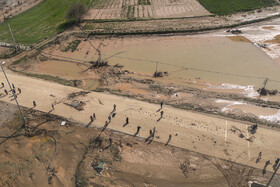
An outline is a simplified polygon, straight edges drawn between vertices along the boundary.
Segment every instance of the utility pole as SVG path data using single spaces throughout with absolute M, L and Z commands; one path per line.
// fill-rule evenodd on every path
M 12 37 L 15 48 L 17 54 L 18 52 L 18 50 L 15 39 L 10 26 L 9 22 L 7 22 L 10 33 Z
M 156 62 L 156 72 L 157 74 L 158 66 L 158 62 Z
M 18 50 L 15 39 L 10 26 L 9 22 L 7 20 L 7 26 L 8 24 L 9 31 L 12 37 L 16 52 L 17 54 L 18 52 Z M 6 19 L 6 18 L 4 14 L 3 10 L 1 10 L 4 18 L 4 22 Z
M 17 97 L 15 94 L 15 92 L 11 86 L 7 76 L 4 70 L 3 66 L 5 63 L 6 62 L 2 62 L 0 65 L 1 67 L 5 77 L 12 92 L 14 99 L 15 100 L 21 114 L 24 122 L 23 127 L 25 127 L 26 123 L 27 125 L 26 120 L 22 111 L 19 105 L 16 97 Z
M 156 62 L 156 70 L 154 76 L 155 77 L 159 76 L 157 75 L 158 69 L 158 62 Z
M 267 77 L 264 81 L 264 85 L 263 88 L 265 88 L 268 81 L 268 79 Z
M 267 84 L 269 79 L 267 78 L 266 78 L 263 83 L 263 87 L 259 89 L 259 99 L 260 99 L 262 94 L 265 95 L 268 93 L 266 92 L 265 88 Z

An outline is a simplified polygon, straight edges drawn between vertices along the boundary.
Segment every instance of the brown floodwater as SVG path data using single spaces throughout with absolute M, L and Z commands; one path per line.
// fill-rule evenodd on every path
M 165 71 L 169 72 L 169 76 L 162 78 L 168 80 L 175 80 L 184 82 L 185 80 L 199 78 L 203 81 L 217 83 L 226 83 L 246 85 L 253 85 L 259 87 L 263 84 L 264 78 L 268 78 L 274 80 L 280 80 L 280 65 L 268 56 L 259 48 L 247 40 L 243 38 L 211 37 L 207 36 L 197 36 L 193 37 L 165 37 L 131 38 L 115 38 L 102 41 L 106 46 L 102 48 L 103 58 L 109 57 L 115 54 L 118 54 L 108 59 L 110 65 L 121 64 L 128 70 L 152 75 L 156 69 L 156 62 L 158 62 L 158 71 Z M 280 89 L 280 82 L 269 81 L 267 85 L 270 88 Z M 99 40 L 92 41 L 97 45 Z M 95 55 L 90 55 L 92 59 Z
M 75 63 L 60 61 L 45 61 L 40 63 L 36 66 L 36 70 L 55 76 L 57 76 L 68 79 L 78 79 L 82 78 L 82 73 L 81 73 L 83 70 L 81 66 L 81 65 Z

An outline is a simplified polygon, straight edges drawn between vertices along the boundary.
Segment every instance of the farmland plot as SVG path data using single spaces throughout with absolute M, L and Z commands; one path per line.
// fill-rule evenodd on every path
M 93 3 L 93 6 L 85 17 L 85 19 L 134 19 L 141 18 L 139 19 L 160 18 L 172 18 L 189 17 L 211 15 L 208 11 L 195 0 L 106 0 L 102 1 L 98 0 Z
M 3 22 L 4 20 L 4 15 L 5 17 L 6 18 L 10 18 L 20 13 L 37 5 L 44 0 L 0 0 L 0 11 L 1 9 L 0 16 L 0 22 Z

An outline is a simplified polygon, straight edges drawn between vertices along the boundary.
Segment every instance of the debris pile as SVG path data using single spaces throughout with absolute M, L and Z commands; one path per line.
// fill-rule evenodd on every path
M 243 32 L 241 30 L 237 29 L 233 29 L 232 30 L 228 30 L 225 32 L 229 33 L 236 34 L 241 34 Z
M 248 127 L 248 132 L 251 134 L 255 134 L 257 130 L 258 126 L 259 125 L 255 124 Z
M 153 76 L 154 77 L 163 77 L 164 75 L 168 75 L 168 72 L 155 72 Z
M 108 61 L 90 61 L 89 63 L 91 64 L 90 69 L 94 69 L 102 67 L 106 67 L 109 66 Z
M 277 95 L 278 94 L 278 90 L 269 90 L 265 88 L 261 88 L 256 91 L 262 96 L 271 95 Z
M 64 102 L 63 104 L 67 105 L 68 106 L 72 107 L 79 111 L 80 111 L 84 110 L 85 102 L 81 101 L 73 100 L 71 104 Z

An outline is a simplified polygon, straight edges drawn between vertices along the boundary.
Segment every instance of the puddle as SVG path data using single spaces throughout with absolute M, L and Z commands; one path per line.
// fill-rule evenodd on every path
M 95 79 L 84 79 L 83 81 L 84 85 L 87 90 L 93 90 L 97 89 L 97 88 L 99 85 L 99 80 Z
M 265 41 L 265 43 L 269 43 L 276 44 L 279 46 L 280 46 L 280 35 L 278 35 L 273 38 L 275 39 Z
M 232 41 L 241 42 L 245 42 L 252 43 L 250 40 L 243 36 L 230 36 L 226 37 L 228 38 Z
M 102 41 L 106 46 L 102 48 L 104 58 L 108 56 L 110 65 L 121 64 L 125 66 L 124 68 L 132 71 L 144 73 L 151 75 L 156 71 L 156 62 L 158 62 L 158 71 L 165 71 L 169 72 L 169 76 L 162 78 L 168 80 L 173 79 L 182 83 L 187 79 L 193 79 L 197 78 L 203 81 L 217 83 L 226 83 L 244 85 L 253 85 L 258 87 L 262 86 L 265 77 L 276 80 L 280 80 L 280 64 L 276 63 L 259 48 L 246 40 L 242 37 L 234 37 L 230 39 L 226 37 L 194 36 L 196 37 L 159 37 L 125 38 L 106 40 Z M 280 84 L 277 82 L 269 82 L 266 88 L 280 89 Z M 95 45 L 98 45 L 98 41 L 95 39 Z M 91 58 L 97 58 L 96 56 Z
M 74 63 L 59 61 L 45 61 L 38 64 L 36 65 L 36 69 L 41 72 L 55 76 L 58 76 L 64 78 L 74 79 L 78 79 L 82 77 L 84 75 L 80 72 L 84 69 L 79 65 Z
M 274 28 L 276 27 L 272 26 L 264 26 L 261 28 L 269 30 L 276 30 Z

